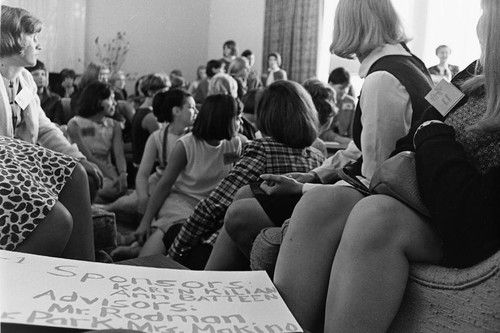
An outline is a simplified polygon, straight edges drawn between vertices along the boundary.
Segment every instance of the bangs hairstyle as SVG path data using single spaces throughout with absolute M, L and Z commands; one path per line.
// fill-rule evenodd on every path
M 76 74 L 74 70 L 72 69 L 64 68 L 60 73 L 61 82 L 62 80 L 63 82 L 65 78 L 70 78 L 74 79 L 76 78 Z
M 87 118 L 97 114 L 103 110 L 101 103 L 105 99 L 109 98 L 112 93 L 112 88 L 110 84 L 98 81 L 93 81 L 86 86 L 83 90 L 80 97 L 79 101 L 78 110 L 78 115 Z
M 481 119 L 475 124 L 469 128 L 469 130 L 488 133 L 500 130 L 500 93 L 500 63 L 498 59 L 500 55 L 500 38 L 498 37 L 500 33 L 500 4 L 498 0 L 482 0 L 481 5 L 483 12 L 481 19 L 483 34 L 481 49 L 481 56 L 480 61 L 483 68 L 482 73 L 474 76 L 461 84 L 461 88 L 468 93 L 473 93 L 484 86 L 487 102 L 487 108 L 485 113 Z
M 354 59 L 356 55 L 364 57 L 376 48 L 385 44 L 396 44 L 408 41 L 399 17 L 390 0 L 340 0 L 335 13 L 333 36 L 333 41 L 330 47 L 331 52 L 343 58 Z
M 6 57 L 19 54 L 23 51 L 27 44 L 23 40 L 23 34 L 29 34 L 38 33 L 41 31 L 42 25 L 41 21 L 37 18 L 31 15 L 28 11 L 21 8 L 10 7 L 8 6 L 1 6 L 1 24 L 0 28 L 1 34 L 0 53 L 0 57 Z
M 153 113 L 157 119 L 160 123 L 173 121 L 173 108 L 177 106 L 178 107 L 182 108 L 185 103 L 187 98 L 192 96 L 187 92 L 180 89 L 175 89 L 173 90 L 165 91 L 161 91 L 154 95 L 153 102 L 152 101 Z
M 213 95 L 207 97 L 200 110 L 193 125 L 192 134 L 198 139 L 207 141 L 210 140 L 229 140 L 236 135 L 236 128 L 234 124 L 234 120 L 239 114 L 239 109 L 236 101 L 231 95 Z
M 272 137 L 277 141 L 291 148 L 303 148 L 308 147 L 316 140 L 318 133 L 318 122 L 317 113 L 310 94 L 298 83 L 291 81 L 285 81 L 281 80 L 273 83 L 263 91 L 262 96 L 259 100 L 257 105 L 256 112 L 257 119 L 256 124 L 258 128 L 264 135 Z
M 144 96 L 148 96 L 151 97 L 149 93 L 150 91 L 154 93 L 153 94 L 160 90 L 167 88 L 171 86 L 171 82 L 169 78 L 166 74 L 158 73 L 153 74 L 149 74 L 141 81 L 140 85 L 140 89 Z
M 322 125 L 326 123 L 333 115 L 335 111 L 334 102 L 335 104 L 335 92 L 330 86 L 315 78 L 311 78 L 306 80 L 303 84 L 304 88 L 308 91 L 311 96 L 316 109 L 318 114 L 319 124 Z

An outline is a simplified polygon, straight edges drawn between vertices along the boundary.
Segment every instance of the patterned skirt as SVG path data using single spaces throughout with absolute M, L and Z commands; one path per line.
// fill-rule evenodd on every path
M 59 153 L 15 139 L 0 136 L 0 249 L 7 250 L 15 250 L 17 246 L 25 240 L 36 227 L 47 215 L 54 206 L 58 200 L 58 196 L 78 162 L 72 157 Z

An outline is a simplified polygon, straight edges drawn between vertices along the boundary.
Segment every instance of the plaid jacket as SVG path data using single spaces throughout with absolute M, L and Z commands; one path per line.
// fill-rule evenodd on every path
M 263 138 L 247 142 L 240 158 L 230 172 L 217 186 L 208 197 L 198 203 L 194 211 L 183 226 L 169 250 L 169 254 L 173 259 L 178 260 L 195 246 L 209 239 L 212 234 L 221 228 L 226 211 L 238 189 L 245 185 L 260 180 L 260 175 L 265 173 L 274 174 L 281 174 L 293 172 L 307 172 L 320 165 L 325 157 L 315 148 L 296 149 L 288 147 L 276 141 L 272 138 Z

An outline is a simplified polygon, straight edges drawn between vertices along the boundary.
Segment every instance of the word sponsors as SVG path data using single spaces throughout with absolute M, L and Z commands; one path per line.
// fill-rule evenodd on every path
M 222 333 L 266 333 L 303 332 L 289 311 L 265 272 L 209 272 L 141 267 L 94 263 L 0 251 L 0 322 L 9 323 L 84 329 L 127 329 L 155 333 L 182 333 L 199 332 Z

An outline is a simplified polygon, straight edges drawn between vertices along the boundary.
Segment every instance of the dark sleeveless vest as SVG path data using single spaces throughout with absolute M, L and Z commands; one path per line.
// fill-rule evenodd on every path
M 415 56 L 391 55 L 387 55 L 377 60 L 370 68 L 366 76 L 367 77 L 372 73 L 379 71 L 385 71 L 393 75 L 406 89 L 410 97 L 413 112 L 412 115 L 412 125 L 419 120 L 423 113 L 430 105 L 424 98 L 433 87 L 433 83 L 429 73 L 425 65 L 420 59 Z M 361 134 L 362 130 L 361 117 L 362 112 L 360 103 L 362 92 L 361 90 L 353 121 L 353 139 L 357 147 L 362 151 L 361 142 Z M 409 51 L 404 44 L 403 47 Z

